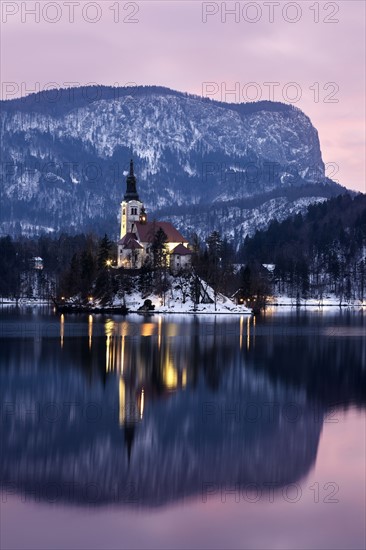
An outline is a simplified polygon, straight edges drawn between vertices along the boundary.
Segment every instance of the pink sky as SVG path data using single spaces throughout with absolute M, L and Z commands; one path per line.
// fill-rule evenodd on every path
M 258 502 L 250 502 L 242 498 L 237 503 L 232 494 L 224 504 L 219 495 L 209 497 L 204 505 L 200 495 L 163 507 L 136 510 L 122 506 L 102 508 L 68 507 L 38 503 L 22 502 L 22 495 L 7 498 L 6 504 L 0 502 L 3 525 L 2 542 L 6 548 L 26 548 L 31 540 L 34 548 L 112 548 L 159 548 L 163 549 L 182 548 L 270 548 L 287 549 L 320 548 L 329 549 L 360 548 L 365 536 L 365 469 L 364 465 L 365 445 L 365 417 L 363 411 L 350 410 L 346 412 L 336 411 L 335 423 L 326 422 L 323 426 L 316 463 L 305 479 L 295 481 L 302 497 L 296 502 L 286 502 L 281 491 L 277 492 L 272 503 L 264 492 Z M 319 491 L 318 503 L 315 498 L 315 483 Z M 337 501 L 328 503 L 326 497 Z M 294 498 L 290 491 L 289 498 Z M 338 492 L 333 494 L 337 486 Z
M 93 2 L 75 1 L 73 7 L 64 0 L 35 2 L 2 1 L 1 74 L 3 99 L 24 94 L 25 90 L 42 89 L 52 82 L 61 87 L 73 81 L 81 84 L 96 83 L 110 85 L 117 83 L 155 84 L 202 95 L 203 82 L 215 82 L 217 91 L 212 97 L 219 100 L 241 101 L 253 94 L 255 88 L 246 88 L 248 83 L 255 82 L 264 99 L 286 100 L 283 91 L 293 95 L 297 90 L 288 83 L 295 82 L 302 98 L 296 103 L 311 119 L 319 133 L 324 162 L 329 164 L 326 174 L 348 187 L 365 192 L 365 1 L 311 2 L 239 2 L 237 15 L 225 15 L 221 5 L 228 10 L 235 8 L 235 2 L 201 2 L 196 0 L 119 2 L 112 0 Z M 225 96 L 225 88 L 233 89 L 238 82 L 238 94 Z M 277 82 L 273 97 L 269 97 L 268 82 Z M 27 10 L 34 9 L 39 12 L 39 23 Z M 203 11 L 218 11 L 207 17 L 207 22 L 203 23 Z M 9 93 L 12 85 L 19 91 L 13 95 Z M 319 88 L 319 100 L 315 101 L 315 88 Z M 119 22 L 114 20 L 119 5 Z M 314 6 L 319 6 L 319 14 L 315 13 Z M 124 17 L 137 22 L 124 22 Z M 70 22 L 72 9 L 75 21 Z

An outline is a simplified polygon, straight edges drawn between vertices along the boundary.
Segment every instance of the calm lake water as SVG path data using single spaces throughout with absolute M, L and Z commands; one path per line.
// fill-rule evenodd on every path
M 58 315 L 47 309 L 4 309 L 0 310 L 1 443 L 0 476 L 1 486 L 0 549 L 31 549 L 218 548 L 285 549 L 365 548 L 366 312 L 352 310 L 272 312 L 256 319 L 245 316 L 106 316 Z

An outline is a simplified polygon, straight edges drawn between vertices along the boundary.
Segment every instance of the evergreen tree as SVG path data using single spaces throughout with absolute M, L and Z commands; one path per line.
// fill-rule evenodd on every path
M 92 294 L 93 286 L 94 281 L 96 273 L 96 262 L 94 257 L 92 253 L 88 250 L 84 250 L 81 256 L 80 265 L 81 291 L 83 299 L 85 299 Z
M 112 244 L 106 234 L 100 242 L 97 260 L 97 274 L 95 283 L 94 294 L 96 299 L 99 300 L 102 305 L 108 305 L 112 302 L 113 294 L 113 283 L 111 269 L 111 258 Z
M 148 258 L 144 263 L 140 271 L 138 281 L 138 288 L 143 298 L 150 294 L 153 289 L 153 275 L 152 264 Z
M 216 309 L 217 301 L 217 297 L 220 280 L 220 267 L 222 248 L 222 242 L 220 234 L 216 230 L 210 234 L 206 241 L 207 245 L 208 272 L 208 281 L 214 292 L 214 297 L 215 311 Z
M 151 247 L 151 250 L 153 258 L 153 265 L 154 269 L 161 269 L 166 268 L 167 264 L 167 249 L 166 244 L 168 240 L 167 236 L 161 227 L 155 234 Z

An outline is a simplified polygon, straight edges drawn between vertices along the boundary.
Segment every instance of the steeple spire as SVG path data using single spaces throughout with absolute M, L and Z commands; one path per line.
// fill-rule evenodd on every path
M 126 192 L 124 196 L 124 200 L 126 201 L 135 200 L 139 201 L 139 198 L 136 187 L 136 178 L 134 174 L 134 170 L 133 161 L 131 158 L 130 163 L 130 167 L 129 174 L 126 179 Z

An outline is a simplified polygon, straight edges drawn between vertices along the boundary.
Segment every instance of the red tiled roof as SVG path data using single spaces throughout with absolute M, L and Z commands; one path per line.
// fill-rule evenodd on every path
M 142 249 L 143 247 L 138 242 L 136 238 L 136 234 L 131 232 L 128 232 L 124 237 L 118 241 L 118 245 L 122 245 L 124 248 L 133 250 L 138 249 Z
M 179 244 L 172 250 L 170 254 L 185 255 L 192 255 L 192 254 L 191 250 L 190 250 L 181 244 Z
M 125 234 L 123 238 L 118 241 L 119 246 L 120 245 L 123 245 L 127 243 L 131 238 L 134 239 L 136 239 L 136 234 L 135 234 L 131 232 Z
M 131 239 L 128 244 L 125 248 L 133 250 L 139 249 L 143 249 L 143 246 L 135 240 Z
M 171 223 L 167 222 L 154 221 L 152 222 L 148 222 L 144 224 L 136 221 L 136 226 L 139 242 L 152 242 L 157 231 L 161 228 L 167 236 L 168 242 L 175 242 L 186 243 L 188 242 L 181 234 Z

